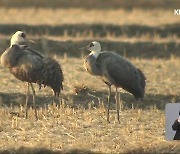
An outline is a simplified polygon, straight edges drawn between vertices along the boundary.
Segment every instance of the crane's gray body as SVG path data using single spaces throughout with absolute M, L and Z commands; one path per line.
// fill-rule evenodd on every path
M 1 57 L 1 62 L 4 66 L 9 68 L 10 72 L 17 78 L 22 81 L 28 82 L 31 83 L 36 83 L 40 85 L 41 88 L 41 84 L 49 86 L 53 89 L 55 95 L 59 96 L 61 89 L 63 89 L 62 80 L 63 82 L 63 74 L 60 66 L 59 63 L 50 57 L 45 57 L 40 53 L 36 51 L 31 49 L 27 46 L 23 45 L 12 45 L 12 47 L 7 48 Z
M 95 58 L 92 54 L 88 55 L 86 59 L 85 64 L 86 69 L 90 74 L 100 76 L 105 83 L 110 86 L 115 85 L 116 87 L 120 87 L 133 94 L 136 99 L 141 99 L 144 97 L 145 89 L 145 81 L 146 79 L 143 73 L 130 62 L 116 53 L 112 52 L 104 51 L 99 54 L 97 58 Z

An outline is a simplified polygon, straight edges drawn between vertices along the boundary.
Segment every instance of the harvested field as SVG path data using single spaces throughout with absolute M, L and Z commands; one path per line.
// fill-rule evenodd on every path
M 44 89 L 39 90 L 37 85 L 35 86 L 37 98 L 37 102 L 39 121 L 35 120 L 34 113 L 32 107 L 32 97 L 30 97 L 29 112 L 29 118 L 25 120 L 25 94 L 26 90 L 25 83 L 18 80 L 10 74 L 8 69 L 0 65 L 0 153 L 26 153 L 30 154 L 35 153 L 95 153 L 180 153 L 180 143 L 177 141 L 165 141 L 165 105 L 168 103 L 175 103 L 180 102 L 180 23 L 179 16 L 175 16 L 173 13 L 172 5 L 167 9 L 156 3 L 157 8 L 151 9 L 151 4 L 147 10 L 141 6 L 148 6 L 148 4 L 134 5 L 133 9 L 127 10 L 129 6 L 121 8 L 110 7 L 109 9 L 103 9 L 98 6 L 94 9 L 86 10 L 86 6 L 76 7 L 74 1 L 68 10 L 67 7 L 52 9 L 51 6 L 38 7 L 34 8 L 30 5 L 25 6 L 18 4 L 20 6 L 7 7 L 8 1 L 0 8 L 1 19 L 0 30 L 0 54 L 9 46 L 9 41 L 12 34 L 18 30 L 24 30 L 29 38 L 35 40 L 36 43 L 31 43 L 30 46 L 44 54 L 53 56 L 61 63 L 65 78 L 64 85 L 64 89 L 60 97 L 61 103 L 54 99 L 52 90 L 48 87 Z M 107 125 L 106 118 L 107 96 L 107 87 L 102 81 L 86 72 L 83 65 L 84 59 L 88 52 L 84 51 L 78 49 L 94 40 L 100 41 L 103 50 L 113 50 L 127 58 L 144 72 L 147 78 L 146 96 L 142 102 L 137 102 L 132 95 L 123 90 L 119 90 L 121 94 L 121 111 L 120 115 L 121 123 L 117 124 L 115 103 L 114 98 L 111 106 L 110 117 L 111 123 Z M 113 98 L 115 90 L 113 88 Z

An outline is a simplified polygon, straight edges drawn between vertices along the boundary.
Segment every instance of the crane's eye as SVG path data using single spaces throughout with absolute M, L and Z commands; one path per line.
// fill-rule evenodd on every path
M 26 37 L 25 33 L 21 33 L 21 37 L 23 38 L 27 38 Z
M 93 47 L 94 45 L 92 42 L 89 46 L 89 47 Z

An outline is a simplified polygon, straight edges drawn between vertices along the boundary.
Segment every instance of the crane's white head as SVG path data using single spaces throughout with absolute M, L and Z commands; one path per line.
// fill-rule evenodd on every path
M 101 51 L 101 46 L 99 42 L 95 41 L 91 42 L 88 46 L 80 48 L 82 50 L 86 49 L 87 50 L 91 51 L 90 55 L 92 55 L 96 58 L 97 58 Z
M 101 50 L 101 46 L 99 42 L 95 41 L 93 41 L 93 42 L 89 44 L 88 49 L 89 51 L 94 52 L 100 52 Z
M 18 31 L 14 34 L 13 35 L 11 38 L 11 42 L 10 46 L 15 45 L 13 44 L 20 45 L 26 43 L 27 39 L 26 41 L 26 34 L 25 33 L 21 31 Z

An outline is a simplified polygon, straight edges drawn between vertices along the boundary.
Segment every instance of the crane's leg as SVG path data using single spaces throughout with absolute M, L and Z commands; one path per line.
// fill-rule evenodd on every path
M 30 92 L 29 89 L 29 83 L 27 83 L 27 87 L 26 98 L 26 116 L 25 116 L 27 120 L 28 116 L 28 104 Z
M 30 84 L 32 89 L 33 95 L 33 105 L 35 113 L 36 120 L 38 120 L 37 111 L 35 101 L 35 90 L 31 82 Z
M 109 111 L 111 98 L 111 85 L 109 85 L 108 99 L 108 103 L 107 114 L 107 122 L 110 123 L 109 118 Z
M 116 86 L 116 92 L 115 97 L 116 103 L 117 117 L 118 123 L 120 123 L 119 114 L 119 105 L 118 92 L 117 88 L 118 90 L 118 88 Z

